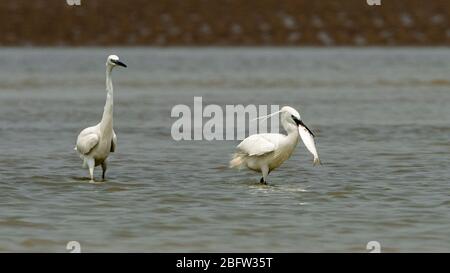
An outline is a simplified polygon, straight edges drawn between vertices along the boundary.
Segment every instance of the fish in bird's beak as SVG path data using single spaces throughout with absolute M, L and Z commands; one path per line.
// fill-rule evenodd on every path
M 116 65 L 121 66 L 126 68 L 128 66 L 120 61 L 113 61 Z
M 300 136 L 303 142 L 308 150 L 314 157 L 313 161 L 313 165 L 321 165 L 321 164 L 318 153 L 316 148 L 314 139 L 314 135 L 312 132 L 301 120 L 295 119 L 295 121 L 298 126 Z

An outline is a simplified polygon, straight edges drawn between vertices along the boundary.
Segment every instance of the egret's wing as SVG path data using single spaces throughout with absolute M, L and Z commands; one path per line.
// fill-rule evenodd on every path
M 112 139 L 110 152 L 115 152 L 117 144 L 117 137 L 114 131 L 113 130 L 113 135 Z
M 258 156 L 272 152 L 276 149 L 276 144 L 272 142 L 272 140 L 270 136 L 262 134 L 258 134 L 260 135 L 254 135 L 250 136 L 242 141 L 237 147 L 240 151 L 245 153 L 250 156 Z
M 95 133 L 91 132 L 92 133 L 85 133 L 81 132 L 77 140 L 76 148 L 78 152 L 85 155 L 90 153 L 91 150 L 98 144 L 99 140 L 99 136 Z

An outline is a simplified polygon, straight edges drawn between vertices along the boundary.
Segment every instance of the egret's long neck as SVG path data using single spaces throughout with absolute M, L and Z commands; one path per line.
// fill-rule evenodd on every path
M 287 134 L 287 139 L 294 145 L 296 145 L 299 139 L 299 134 L 298 127 L 290 123 L 283 119 L 282 121 L 282 125 L 285 130 L 286 130 Z
M 113 123 L 113 86 L 111 78 L 112 66 L 107 64 L 106 69 L 106 86 L 107 96 L 103 114 L 101 122 L 101 125 L 102 129 L 112 129 Z

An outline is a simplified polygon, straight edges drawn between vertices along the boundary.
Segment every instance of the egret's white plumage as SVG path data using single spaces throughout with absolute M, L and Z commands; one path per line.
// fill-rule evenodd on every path
M 266 183 L 266 179 L 269 173 L 278 167 L 291 156 L 298 142 L 300 135 L 311 152 L 315 151 L 314 156 L 314 164 L 320 164 L 312 133 L 302 121 L 299 113 L 293 107 L 285 106 L 279 111 L 281 114 L 281 122 L 283 127 L 286 131 L 288 135 L 280 134 L 258 134 L 252 135 L 243 140 L 237 147 L 237 150 L 230 162 L 230 167 L 235 168 L 247 168 L 262 173 L 261 183 Z M 299 133 L 304 129 L 307 133 Z
M 111 73 L 113 68 L 118 65 L 125 67 L 127 66 L 118 60 L 120 59 L 115 55 L 111 55 L 107 58 L 106 67 L 106 86 L 107 96 L 102 119 L 97 125 L 86 128 L 79 133 L 76 143 L 75 150 L 79 153 L 80 157 L 83 161 L 83 167 L 88 167 L 89 169 L 90 176 L 92 183 L 94 180 L 93 172 L 95 166 L 101 165 L 103 172 L 102 176 L 104 180 L 107 166 L 106 160 L 110 153 L 115 151 L 117 144 L 117 137 L 113 129 L 113 87 L 111 77 Z

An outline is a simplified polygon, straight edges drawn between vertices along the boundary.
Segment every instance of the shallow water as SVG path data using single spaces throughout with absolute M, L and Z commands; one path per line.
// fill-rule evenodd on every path
M 449 77 L 450 49 L 288 49 L 284 48 L 248 49 L 148 49 L 144 48 L 94 49 L 4 49 L 0 51 L 0 191 L 0 251 L 37 251 L 66 252 L 67 241 L 79 241 L 83 252 L 99 251 L 152 252 L 212 251 L 301 252 L 347 251 L 366 252 L 367 241 L 380 241 L 382 252 L 450 251 L 450 156 L 450 82 Z M 281 168 L 270 174 L 268 186 L 258 185 L 259 175 L 251 172 L 230 170 L 226 167 L 237 141 L 172 141 L 170 131 L 173 120 L 169 111 L 177 104 L 193 105 L 193 96 L 203 96 L 204 104 L 269 104 L 290 105 L 299 110 L 305 123 L 317 133 L 316 141 L 324 166 L 312 168 L 312 159 L 302 144 Z M 99 122 L 104 102 L 104 58 L 114 51 L 130 67 L 114 70 L 115 98 L 115 127 L 118 137 L 118 150 L 110 157 L 107 183 L 88 184 L 87 174 L 73 148 L 78 133 L 81 129 Z

